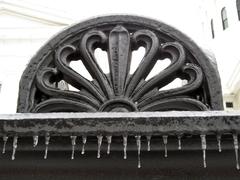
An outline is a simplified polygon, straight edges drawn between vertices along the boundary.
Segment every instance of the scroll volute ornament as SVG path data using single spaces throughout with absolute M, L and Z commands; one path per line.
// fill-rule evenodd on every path
M 191 110 L 205 110 L 208 108 L 200 101 L 187 96 L 186 95 L 191 92 L 198 89 L 201 85 L 203 77 L 201 69 L 196 65 L 192 63 L 186 63 L 186 57 L 184 48 L 178 42 L 173 42 L 161 43 L 157 37 L 152 31 L 146 30 L 138 30 L 131 35 L 123 26 L 115 26 L 108 35 L 102 31 L 96 30 L 92 30 L 84 34 L 80 42 L 79 48 L 73 45 L 67 45 L 57 50 L 56 54 L 55 63 L 56 67 L 42 69 L 37 75 L 37 87 L 50 98 L 40 103 L 34 108 L 33 112 L 41 112 L 42 110 L 61 111 L 67 110 L 78 111 L 149 111 L 156 111 L 176 109 Z M 109 60 L 110 74 L 109 78 L 102 70 L 95 59 L 94 50 L 98 47 L 102 48 L 107 47 L 108 56 Z M 134 48 L 138 48 L 142 44 L 146 50 L 145 54 L 134 74 L 130 75 L 131 54 Z M 171 60 L 171 64 L 165 69 L 147 81 L 145 79 L 151 71 L 157 60 L 164 56 L 168 56 Z M 70 61 L 76 59 L 80 58 L 88 71 L 96 83 L 90 81 L 74 70 L 70 66 Z M 165 91 L 157 91 L 174 80 L 177 77 L 188 77 L 188 83 L 182 87 Z M 79 92 L 67 90 L 61 90 L 50 85 L 57 82 L 51 82 L 51 79 L 62 80 L 73 86 L 79 90 Z M 155 90 L 155 93 L 148 93 Z
M 34 83 L 36 88 L 32 106 L 30 112 L 93 112 L 97 111 L 118 112 L 148 111 L 187 110 L 195 110 L 199 111 L 211 109 L 211 102 L 209 102 L 209 95 L 206 78 L 202 69 L 194 58 L 189 58 L 189 52 L 177 41 L 167 41 L 161 38 L 155 31 L 145 28 L 129 29 L 120 23 L 107 29 L 99 27 L 84 31 L 80 37 L 71 43 L 66 43 L 62 46 L 56 49 L 55 54 L 48 65 L 43 66 L 37 70 Z M 105 74 L 99 65 L 94 53 L 98 47 L 107 52 L 110 74 Z M 133 51 L 138 49 L 141 45 L 145 48 L 145 53 L 134 73 L 130 74 L 131 59 Z M 167 58 L 171 60 L 170 65 L 148 80 L 146 78 L 152 70 L 158 60 L 163 60 Z M 77 71 L 70 67 L 70 61 L 81 61 L 91 76 L 93 80 L 91 81 L 87 79 L 81 74 L 81 70 Z M 187 80 L 186 84 L 180 87 L 167 90 L 160 90 L 177 78 Z M 79 91 L 74 91 L 58 87 L 59 82 L 64 82 L 68 87 L 68 83 Z

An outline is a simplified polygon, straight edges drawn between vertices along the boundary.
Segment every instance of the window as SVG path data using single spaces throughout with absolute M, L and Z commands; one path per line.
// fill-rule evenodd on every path
M 238 15 L 238 19 L 240 22 L 240 0 L 237 0 L 236 3 L 237 11 Z
M 221 13 L 222 21 L 223 29 L 224 31 L 227 27 L 228 29 L 228 21 L 227 14 L 225 6 L 224 8 L 222 8 Z
M 233 102 L 226 102 L 226 107 L 229 108 L 233 108 Z
M 214 39 L 215 36 L 214 29 L 213 19 L 211 19 L 211 28 L 212 38 Z

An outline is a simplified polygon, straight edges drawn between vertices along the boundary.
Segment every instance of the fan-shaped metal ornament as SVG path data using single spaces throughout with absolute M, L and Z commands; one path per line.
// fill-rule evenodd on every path
M 32 59 L 25 71 L 22 77 L 20 84 L 18 107 L 18 112 L 94 112 L 98 111 L 103 112 L 163 111 L 174 110 L 189 110 L 193 111 L 214 110 L 218 110 L 222 109 L 221 86 L 217 69 L 215 64 L 188 38 L 185 35 L 163 23 L 148 19 L 132 16 L 107 16 L 83 22 L 69 28 L 65 30 L 47 43 Z M 101 59 L 96 59 L 94 52 L 98 48 L 107 52 L 108 56 L 109 74 L 105 74 L 98 63 Z M 145 49 L 145 53 L 134 73 L 130 74 L 132 52 L 143 46 Z M 170 65 L 158 73 L 150 79 L 146 79 L 152 70 L 157 61 L 163 60 L 167 58 L 171 60 Z M 81 61 L 91 76 L 92 80 L 85 78 L 80 69 L 77 71 L 70 66 L 71 61 Z M 161 89 L 177 78 L 188 81 L 183 86 L 166 90 Z M 68 88 L 69 84 L 78 90 L 74 92 Z

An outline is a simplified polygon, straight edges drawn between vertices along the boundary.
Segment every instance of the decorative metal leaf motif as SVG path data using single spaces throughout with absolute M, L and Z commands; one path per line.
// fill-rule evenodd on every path
M 188 110 L 207 110 L 206 98 L 202 92 L 201 86 L 204 79 L 204 75 L 200 67 L 196 64 L 188 59 L 184 48 L 179 42 L 165 42 L 158 37 L 153 31 L 142 29 L 131 33 L 125 27 L 118 25 L 108 32 L 97 30 L 91 30 L 87 32 L 79 39 L 78 44 L 68 44 L 60 48 L 56 51 L 53 64 L 49 67 L 38 70 L 36 77 L 36 85 L 38 90 L 44 98 L 38 101 L 32 111 L 35 112 L 62 112 L 66 111 L 75 112 L 114 111 L 119 112 L 144 111 Z M 108 61 L 110 73 L 105 75 L 97 62 L 94 52 L 96 48 L 100 48 L 108 53 Z M 132 75 L 130 71 L 132 51 L 137 50 L 140 46 L 144 46 L 145 50 L 145 54 L 138 67 Z M 171 60 L 170 65 L 150 79 L 146 80 L 146 78 L 149 74 L 158 60 L 162 60 L 167 57 Z M 77 71 L 70 67 L 70 61 L 81 60 L 93 79 L 92 81 L 88 80 L 81 74 L 81 70 Z M 181 87 L 165 90 L 160 90 L 177 78 L 187 80 L 187 83 Z M 64 88 L 58 87 L 60 81 L 65 81 L 66 87 Z M 75 88 L 79 91 L 72 91 L 67 88 L 67 83 Z

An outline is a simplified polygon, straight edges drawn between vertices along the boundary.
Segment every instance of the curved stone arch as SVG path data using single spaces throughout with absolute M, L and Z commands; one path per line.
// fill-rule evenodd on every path
M 121 15 L 119 16 L 108 16 L 91 19 L 75 25 L 63 31 L 55 36 L 47 43 L 43 46 L 31 60 L 24 72 L 20 81 L 18 105 L 17 112 L 41 112 L 64 111 L 85 111 L 89 112 L 100 111 L 144 111 L 189 110 L 223 110 L 222 99 L 221 85 L 216 63 L 207 57 L 201 49 L 189 38 L 179 31 L 164 23 L 150 19 L 136 16 Z M 111 73 L 107 75 L 103 73 L 94 60 L 91 48 L 95 48 L 95 46 L 107 51 L 109 57 Z M 142 62 L 133 75 L 129 76 L 129 64 L 128 60 L 131 60 L 131 51 L 136 49 L 142 44 L 147 50 Z M 87 69 L 93 77 L 93 81 L 88 81 L 68 67 L 67 62 L 77 57 L 83 60 Z M 151 70 L 158 59 L 162 59 L 166 56 L 171 58 L 171 65 L 163 71 L 147 81 L 144 80 Z M 182 87 L 165 91 L 158 91 L 158 89 L 169 83 L 176 77 L 187 78 L 189 83 Z M 79 93 L 52 87 L 54 83 L 56 84 L 63 80 L 79 89 Z M 116 58 L 113 51 L 108 49 L 117 49 Z

